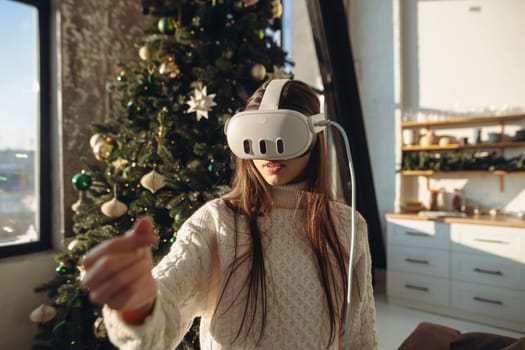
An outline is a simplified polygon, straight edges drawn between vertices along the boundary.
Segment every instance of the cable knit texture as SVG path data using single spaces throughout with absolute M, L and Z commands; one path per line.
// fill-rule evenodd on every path
M 330 325 L 325 296 L 319 278 L 316 262 L 303 228 L 305 210 L 297 207 L 298 194 L 305 184 L 272 187 L 274 207 L 271 213 L 259 219 L 258 224 L 261 230 L 266 269 L 267 297 L 267 326 L 259 340 L 260 314 L 256 314 L 254 327 L 248 334 L 244 333 L 234 341 L 243 318 L 247 291 L 243 288 L 250 263 L 242 263 L 228 283 L 222 300 L 216 310 L 218 296 L 225 287 L 225 280 L 233 261 L 236 235 L 234 215 L 222 199 L 210 201 L 193 214 L 178 232 L 176 241 L 170 251 L 152 271 L 159 285 L 157 299 L 153 312 L 141 326 L 130 326 L 121 321 L 117 313 L 106 306 L 102 309 L 110 341 L 121 349 L 161 350 L 174 349 L 188 330 L 195 317 L 201 317 L 200 340 L 202 349 L 344 349 L 344 336 L 340 336 L 328 347 Z M 355 241 L 350 325 L 349 329 L 350 349 L 360 350 L 377 349 L 375 325 L 375 309 L 371 281 L 371 261 L 365 220 L 356 214 L 358 220 Z M 330 202 L 330 208 L 336 231 L 347 250 L 350 239 L 351 222 L 350 207 L 337 202 Z M 241 217 L 237 222 L 237 256 L 249 255 L 250 237 L 246 221 Z M 218 294 L 212 286 L 212 280 L 218 280 Z M 212 268 L 214 260 L 219 265 Z

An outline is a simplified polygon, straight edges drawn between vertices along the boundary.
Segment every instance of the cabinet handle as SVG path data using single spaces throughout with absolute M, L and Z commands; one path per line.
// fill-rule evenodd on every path
M 410 289 L 421 291 L 428 292 L 429 290 L 429 288 L 425 287 L 418 286 L 407 284 L 405 284 L 405 288 Z
M 409 258 L 405 258 L 405 261 L 411 263 L 424 264 L 428 265 L 429 263 L 429 261 L 428 260 L 424 260 Z
M 488 299 L 480 297 L 473 297 L 473 300 L 480 302 L 492 304 L 499 305 L 503 305 L 503 302 L 496 300 Z
M 405 234 L 411 236 L 429 237 L 431 236 L 431 234 L 419 232 L 409 231 L 405 231 Z
M 505 244 L 508 244 L 508 242 L 499 240 L 495 240 L 479 238 L 476 238 L 473 240 L 485 243 Z
M 503 274 L 502 272 L 498 270 L 494 271 L 492 270 L 488 270 L 476 267 L 476 268 L 473 269 L 474 272 L 482 273 L 486 274 L 502 276 Z

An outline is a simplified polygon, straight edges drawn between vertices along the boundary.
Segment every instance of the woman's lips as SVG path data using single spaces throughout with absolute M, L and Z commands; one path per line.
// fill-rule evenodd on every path
M 271 161 L 263 163 L 263 167 L 267 169 L 270 173 L 275 174 L 279 172 L 283 167 L 284 169 L 284 164 L 276 162 L 272 162 Z

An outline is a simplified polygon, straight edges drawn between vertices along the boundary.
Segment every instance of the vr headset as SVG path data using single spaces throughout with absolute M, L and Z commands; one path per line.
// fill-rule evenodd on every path
M 301 157 L 312 150 L 315 145 L 318 133 L 326 127 L 315 125 L 326 118 L 322 113 L 310 116 L 306 116 L 298 111 L 278 108 L 282 89 L 289 79 L 273 79 L 267 86 L 258 109 L 245 111 L 236 114 L 226 122 L 224 130 L 229 148 L 238 157 L 242 159 L 285 160 Z

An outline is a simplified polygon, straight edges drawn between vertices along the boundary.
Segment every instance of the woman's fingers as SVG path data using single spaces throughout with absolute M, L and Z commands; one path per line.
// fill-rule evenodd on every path
M 114 274 L 108 275 L 106 279 L 101 281 L 97 284 L 93 284 L 90 288 L 90 299 L 94 302 L 100 304 L 106 304 L 121 295 L 125 295 L 129 292 L 136 293 L 140 293 L 141 289 L 136 286 L 137 282 L 144 280 L 144 276 L 149 277 L 149 279 L 153 280 L 151 273 L 151 262 L 146 259 L 140 259 L 135 261 L 125 269 L 121 270 Z
M 137 309 L 155 300 L 157 288 L 156 282 L 150 273 L 153 265 L 150 246 L 156 243 L 158 238 L 154 231 L 153 221 L 148 216 L 138 219 L 132 230 L 122 236 L 103 242 L 89 251 L 82 261 L 86 272 L 80 284 L 90 291 L 90 299 L 97 304 L 105 304 L 114 309 L 119 310 L 124 308 Z
M 156 282 L 151 275 L 144 275 L 136 280 L 131 282 L 126 288 L 123 288 L 109 297 L 105 304 L 112 309 L 117 310 L 136 310 L 141 308 L 145 305 L 151 304 L 155 299 L 157 294 L 157 287 Z
M 120 273 L 125 274 L 129 272 L 129 268 L 141 260 L 148 262 L 148 272 L 152 267 L 151 253 L 146 250 L 150 248 L 140 248 L 129 252 L 104 255 L 94 262 L 87 270 L 81 282 L 82 286 L 88 290 L 92 290 L 97 286 L 101 285 L 105 281 Z

